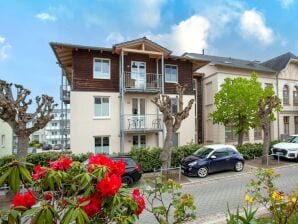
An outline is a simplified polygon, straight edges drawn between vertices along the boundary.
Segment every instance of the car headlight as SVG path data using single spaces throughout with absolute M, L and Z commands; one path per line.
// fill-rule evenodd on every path
M 188 164 L 189 166 L 193 166 L 197 164 L 197 161 L 194 161 Z

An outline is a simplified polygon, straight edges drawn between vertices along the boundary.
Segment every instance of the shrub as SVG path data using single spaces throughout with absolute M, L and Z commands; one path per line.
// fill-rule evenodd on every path
M 254 157 L 258 157 L 262 156 L 263 148 L 262 149 L 263 145 L 261 144 L 254 144 L 246 143 L 248 144 L 244 144 L 241 146 L 237 146 L 238 151 L 244 156 L 244 159 L 249 160 L 254 159 Z
M 130 224 L 135 222 L 145 207 L 145 200 L 138 189 L 131 190 L 124 188 L 121 184 L 121 176 L 125 171 L 125 165 L 123 161 L 113 161 L 103 155 L 91 156 L 88 164 L 73 161 L 69 158 L 65 156 L 61 156 L 55 161 L 50 162 L 49 166 L 45 167 L 39 165 L 34 167 L 34 172 L 31 176 L 26 163 L 15 160 L 1 168 L 4 172 L 0 179 L 0 185 L 7 180 L 12 191 L 16 194 L 12 202 L 11 208 L 4 214 L 0 214 L 0 223 L 23 223 L 25 219 L 28 223 L 61 223 L 65 224 L 76 223 L 82 224 L 93 223 L 123 223 Z M 28 187 L 31 186 L 26 192 L 20 192 L 20 183 Z
M 137 160 L 141 166 L 142 170 L 145 172 L 149 172 L 154 170 L 155 169 L 160 169 L 161 165 L 160 159 L 159 159 L 162 148 L 154 147 L 156 148 L 148 148 L 143 147 L 139 148 L 132 148 L 130 155 L 131 155 L 133 159 Z M 190 143 L 186 145 L 178 147 L 173 148 L 172 154 L 171 165 L 172 167 L 176 167 L 180 166 L 180 163 L 183 158 L 192 154 L 198 149 L 202 146 L 202 145 Z

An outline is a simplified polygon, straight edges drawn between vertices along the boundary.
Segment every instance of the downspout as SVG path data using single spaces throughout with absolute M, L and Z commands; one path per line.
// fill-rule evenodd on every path
M 124 129 L 123 131 L 124 125 L 123 126 L 124 117 L 124 97 L 124 92 L 123 77 L 124 75 L 123 68 L 124 70 L 123 61 L 124 58 L 123 49 L 119 58 L 119 73 L 120 77 L 119 78 L 120 84 L 119 89 L 120 87 L 120 153 L 124 153 Z
M 162 82 L 162 89 L 161 91 L 163 95 L 164 93 L 164 85 L 165 81 L 164 74 L 164 56 L 162 53 L 161 62 L 161 72 L 162 76 L 161 74 L 162 79 L 161 84 Z M 162 128 L 163 126 L 162 135 L 162 142 L 164 145 L 165 131 L 165 126 L 163 121 L 162 124 Z
M 156 76 L 157 84 L 157 88 L 160 88 L 159 84 L 160 82 L 159 80 L 160 76 L 159 78 L 158 65 L 158 57 L 156 60 Z M 159 145 L 159 132 L 157 132 L 157 133 L 156 137 L 157 135 L 156 143 L 157 147 L 161 147 Z M 159 119 L 159 110 L 157 106 L 156 107 L 157 119 Z
M 279 113 L 277 110 L 277 126 L 278 138 L 279 141 L 280 137 L 280 123 L 279 125 L 280 121 L 279 117 Z M 278 87 L 279 89 L 278 81 L 278 77 L 279 73 L 277 71 L 276 74 L 276 86 L 277 96 L 279 99 L 279 90 Z

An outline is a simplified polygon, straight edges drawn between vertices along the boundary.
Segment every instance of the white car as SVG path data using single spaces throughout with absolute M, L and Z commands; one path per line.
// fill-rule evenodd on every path
M 292 135 L 284 142 L 283 142 L 273 145 L 271 152 L 274 156 L 276 159 L 278 156 L 282 157 L 296 160 L 298 163 L 298 135 Z

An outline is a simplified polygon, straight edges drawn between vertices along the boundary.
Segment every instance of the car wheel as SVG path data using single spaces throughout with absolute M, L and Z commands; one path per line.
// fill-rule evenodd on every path
M 197 172 L 198 176 L 198 177 L 203 178 L 207 176 L 208 174 L 208 168 L 206 167 L 200 167 Z
M 239 161 L 238 160 L 235 164 L 235 168 L 234 168 L 236 172 L 241 172 L 243 170 L 244 166 L 243 162 Z
M 132 177 L 130 176 L 126 176 L 128 175 L 122 177 L 122 183 L 126 184 L 128 186 L 132 186 L 134 182 Z

